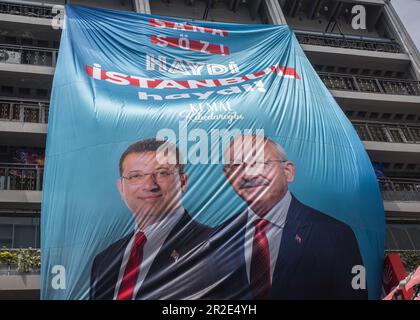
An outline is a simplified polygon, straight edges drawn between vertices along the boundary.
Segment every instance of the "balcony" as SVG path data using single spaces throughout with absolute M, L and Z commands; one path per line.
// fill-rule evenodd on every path
M 35 123 L 42 123 L 44 124 L 48 122 L 48 118 L 49 104 L 44 102 L 38 101 L 31 101 L 23 102 L 19 101 L 9 100 L 0 99 L 0 121 L 22 122 Z
M 363 76 L 329 73 L 319 72 L 318 74 L 326 86 L 331 90 L 339 90 L 372 93 L 379 93 L 384 94 L 397 95 L 420 96 L 420 81 L 400 79 L 396 79 L 380 78 Z
M 420 201 L 420 179 L 409 179 L 397 178 L 399 179 L 384 177 L 378 178 L 378 180 L 384 201 Z
M 40 281 L 39 271 L 40 269 L 40 250 L 28 249 L 0 249 L 0 299 L 39 299 Z
M 43 166 L 30 164 L 18 164 L 0 163 L 0 208 L 18 209 L 39 209 L 41 201 L 41 193 L 43 174 Z
M 296 32 L 296 37 L 300 44 L 305 45 L 325 46 L 332 47 L 348 49 L 363 50 L 379 52 L 398 53 L 402 53 L 404 52 L 401 47 L 396 41 L 392 40 L 387 40 L 383 39 L 379 40 L 355 36 L 348 36 L 336 34 L 315 34 L 299 32 Z
M 306 55 L 313 65 L 320 65 L 341 67 L 348 68 L 360 68 L 367 65 L 372 70 L 384 70 L 394 73 L 400 72 L 407 73 L 410 67 L 410 59 L 408 55 L 396 41 L 385 38 L 366 37 L 336 34 L 320 32 L 302 31 L 296 31 L 295 35 Z
M 391 178 L 385 177 L 379 177 L 378 180 L 383 199 L 384 199 L 384 206 L 387 218 L 398 219 L 419 219 L 420 215 L 420 179 Z
M 36 73 L 53 76 L 57 57 L 58 49 L 23 46 L 4 44 L 0 44 L 0 70 L 3 71 L 15 72 L 32 73 Z
M 385 78 L 335 73 L 318 72 L 321 79 L 342 108 L 346 110 L 359 111 L 398 113 L 412 113 L 417 114 L 420 103 L 420 81 L 395 78 Z
M 56 29 L 52 28 L 53 19 L 59 12 L 63 10 L 63 6 L 57 7 L 57 11 L 53 13 L 53 4 L 47 4 L 40 2 L 19 1 L 13 0 L 15 1 L 0 1 L 0 28 L 5 30 L 21 31 L 25 29 L 35 33 L 40 32 L 56 35 L 60 33 L 61 29 L 57 28 Z
M 41 18 L 52 19 L 56 14 L 52 13 L 52 6 L 45 6 L 28 4 L 12 3 L 1 1 L 0 4 L 0 14 L 6 14 L 22 16 Z
M 22 64 L 31 65 L 46 66 L 55 67 L 58 50 L 51 48 L 44 48 L 36 47 L 22 46 L 6 44 L 0 44 L 0 62 L 4 63 L 15 64 Z
M 0 190 L 19 190 L 36 191 L 40 191 L 42 186 L 43 166 L 36 165 L 30 164 L 10 164 L 0 163 Z
M 356 121 L 352 121 L 355 129 L 359 136 L 362 141 L 373 141 L 395 143 L 405 143 L 420 144 L 420 126 L 415 125 L 386 123 L 372 122 Z
M 49 106 L 49 102 L 44 100 L 34 100 L 17 98 L 3 97 L 5 98 L 0 97 L 0 141 L 6 141 L 12 145 L 24 145 L 28 147 L 44 147 L 46 138 Z
M 407 163 L 420 163 L 420 126 L 412 124 L 403 124 L 357 121 L 353 120 L 352 122 L 355 129 L 369 154 L 372 161 L 396 163 L 401 162 L 401 158 Z

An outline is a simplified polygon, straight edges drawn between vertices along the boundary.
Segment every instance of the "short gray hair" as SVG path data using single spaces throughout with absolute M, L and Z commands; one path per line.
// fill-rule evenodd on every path
M 289 159 L 285 150 L 280 144 L 273 140 L 264 136 L 263 135 L 264 144 L 267 143 L 267 142 L 273 144 L 279 154 L 280 160 L 284 160 L 286 161 Z M 227 143 L 227 148 L 225 148 L 225 151 L 228 150 L 234 141 L 234 140 L 239 138 L 240 137 L 248 136 L 254 138 L 258 137 L 257 136 L 257 134 L 248 134 L 244 135 L 238 135 L 230 140 L 228 144 Z

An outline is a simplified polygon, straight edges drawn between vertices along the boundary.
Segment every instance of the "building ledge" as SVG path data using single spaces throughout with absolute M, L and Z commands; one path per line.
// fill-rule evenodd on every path
M 361 110 L 373 112 L 383 112 L 386 110 L 391 113 L 398 113 L 402 112 L 411 113 L 417 113 L 420 105 L 420 96 L 408 95 L 397 95 L 378 93 L 372 93 L 352 91 L 336 90 L 330 90 L 331 93 L 343 109 L 348 110 Z
M 42 26 L 46 26 L 52 28 L 52 19 L 35 17 L 31 17 L 19 15 L 0 13 L 0 21 L 5 22 L 18 23 L 25 24 L 29 24 Z
M 9 208 L 16 207 L 22 209 L 26 209 L 39 208 L 41 203 L 42 191 L 15 190 L 0 190 L 0 207 L 5 207 Z
M 376 69 L 380 70 L 384 69 L 392 71 L 406 71 L 410 64 L 410 58 L 408 54 L 404 53 L 398 53 L 362 50 L 325 46 L 317 45 L 301 44 L 301 46 L 307 56 L 313 65 L 338 65 L 348 67 L 360 67 L 360 65 L 368 65 L 370 69 Z
M 38 300 L 40 297 L 40 274 L 24 274 L 22 275 L 0 275 L 0 300 L 4 300 L 9 299 L 18 300 L 25 299 Z
M 384 201 L 384 208 L 387 218 L 404 219 L 402 218 L 409 219 L 414 219 L 412 218 L 420 219 L 420 201 Z
M 20 275 L 0 275 L 0 291 L 7 290 L 40 290 L 40 274 L 22 274 Z
M 403 158 L 405 163 L 416 163 L 420 162 L 420 144 L 408 143 L 392 143 L 388 142 L 366 141 L 362 141 L 362 142 L 372 161 L 399 163 Z
M 0 121 L 0 132 L 17 132 L 21 133 L 40 134 L 46 134 L 47 132 L 47 124 L 43 123 L 17 122 L 19 121 Z
M 24 64 L 4 63 L 0 63 L 0 71 L 12 72 L 27 73 L 34 74 L 49 75 L 53 76 L 55 71 L 55 67 L 28 64 Z

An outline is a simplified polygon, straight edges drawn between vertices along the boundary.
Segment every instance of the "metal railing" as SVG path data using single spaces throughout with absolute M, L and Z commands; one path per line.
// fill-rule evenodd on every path
M 299 32 L 296 32 L 296 36 L 300 44 L 316 45 L 321 46 L 326 46 L 344 48 L 362 50 L 375 51 L 379 52 L 402 53 L 403 51 L 400 45 L 396 41 L 392 40 L 383 40 L 365 39 L 361 37 L 351 36 L 333 35 L 315 34 Z
M 420 126 L 413 125 L 386 123 L 372 122 L 360 121 L 352 120 L 353 125 L 361 140 L 364 141 L 376 141 L 380 142 L 401 143 L 420 143 Z
M 52 6 L 47 6 L 27 4 L 13 3 L 8 2 L 4 1 L 0 1 L 0 13 L 4 14 L 8 14 L 24 16 L 42 18 L 52 19 L 57 13 L 53 14 L 52 10 Z
M 0 190 L 17 190 L 40 191 L 42 188 L 43 170 L 44 170 L 43 166 L 36 165 L 30 164 L 20 164 L 0 163 Z
M 55 67 L 56 63 L 58 49 L 48 48 L 34 47 L 24 46 L 5 44 L 0 44 L 0 63 L 23 64 L 35 65 Z
M 0 120 L 7 121 L 25 122 L 38 123 L 47 123 L 48 121 L 49 104 L 45 102 L 35 101 L 20 101 L 4 100 L 0 98 Z
M 378 93 L 398 95 L 409 95 L 420 96 L 420 81 L 400 79 L 380 78 L 374 77 L 350 75 L 333 73 L 317 72 L 329 90 L 339 90 L 363 92 L 374 93 Z
M 378 177 L 378 180 L 382 194 L 384 200 L 395 201 L 420 201 L 420 179 L 410 179 L 398 178 Z

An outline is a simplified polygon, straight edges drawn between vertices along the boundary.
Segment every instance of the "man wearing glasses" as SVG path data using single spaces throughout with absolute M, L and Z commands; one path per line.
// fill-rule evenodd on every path
M 225 155 L 224 175 L 234 190 L 247 204 L 247 209 L 222 224 L 210 239 L 211 254 L 209 258 L 212 272 L 212 283 L 221 283 L 208 294 L 207 298 L 216 299 L 367 299 L 367 289 L 354 289 L 352 285 L 353 274 L 352 268 L 363 263 L 354 233 L 347 225 L 300 202 L 288 189 L 288 184 L 293 182 L 295 173 L 295 165 L 288 159 L 282 147 L 268 138 L 263 138 L 263 143 L 257 144 L 257 136 L 237 136 L 226 148 Z M 251 155 L 259 155 L 253 161 Z
M 182 194 L 186 191 L 188 179 L 178 147 L 155 139 L 145 139 L 130 145 L 121 156 L 119 164 L 120 179 L 116 183 L 122 199 L 133 214 L 136 230 L 114 243 L 96 256 L 92 265 L 90 299 L 128 300 L 135 299 L 180 299 L 192 297 L 195 292 L 199 291 L 200 281 L 196 270 L 200 265 L 197 261 L 200 249 L 204 244 L 209 231 L 207 227 L 194 221 L 183 207 L 181 202 Z

